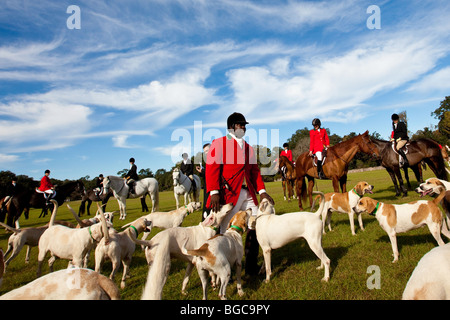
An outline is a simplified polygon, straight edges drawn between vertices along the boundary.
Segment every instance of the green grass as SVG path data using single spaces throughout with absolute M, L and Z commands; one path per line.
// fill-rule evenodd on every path
M 332 218 L 332 231 L 323 236 L 323 248 L 331 262 L 330 279 L 328 283 L 322 282 L 323 270 L 315 270 L 320 262 L 302 238 L 272 252 L 272 278 L 269 284 L 263 283 L 264 275 L 243 282 L 244 298 L 237 295 L 235 281 L 231 282 L 227 289 L 228 299 L 237 300 L 241 299 L 284 300 L 312 299 L 349 300 L 400 299 L 405 286 L 413 270 L 422 256 L 437 245 L 426 227 L 398 235 L 398 242 L 400 257 L 398 263 L 392 264 L 392 251 L 389 239 L 374 217 L 363 214 L 365 231 L 361 231 L 355 219 L 356 236 L 352 236 L 347 214 L 333 213 Z M 407 198 L 397 198 L 389 176 L 385 170 L 349 174 L 347 186 L 349 190 L 358 182 L 364 180 L 375 186 L 373 198 L 388 203 L 403 203 L 417 200 L 420 196 L 411 190 Z M 181 295 L 181 284 L 186 264 L 172 259 L 171 271 L 163 292 L 163 299 L 202 299 L 201 282 L 195 270 L 192 275 L 188 287 L 188 296 Z M 33 248 L 29 265 L 24 264 L 25 248 L 21 253 L 10 265 L 4 277 L 3 285 L 0 289 L 0 295 L 34 280 L 37 267 L 37 248 Z M 137 246 L 131 266 L 131 278 L 127 280 L 127 287 L 121 291 L 122 299 L 139 299 L 145 282 L 148 269 L 143 251 Z M 275 201 L 277 214 L 299 211 L 296 200 L 291 202 L 284 201 L 280 182 L 266 183 L 266 188 Z M 114 225 L 119 232 L 121 226 L 141 216 L 140 204 L 138 200 L 128 200 L 128 218 L 123 222 L 116 217 Z M 367 286 L 367 279 L 372 275 L 367 273 L 367 268 L 373 264 L 380 268 L 381 288 L 369 290 Z M 38 226 L 47 223 L 50 217 L 38 218 L 39 210 L 31 210 L 29 221 L 21 218 L 21 227 Z M 173 192 L 160 192 L 160 210 L 167 211 L 175 208 Z M 199 210 L 185 219 L 183 226 L 197 225 L 201 219 Z M 58 219 L 74 221 L 66 206 L 61 206 L 58 212 Z M 317 181 L 317 189 L 324 192 L 332 192 L 331 181 Z M 5 252 L 9 235 L 4 230 L 0 232 L 0 246 Z M 54 266 L 55 270 L 67 267 L 67 260 L 58 260 Z M 111 199 L 108 204 L 108 211 L 118 210 L 116 199 Z M 108 276 L 111 270 L 111 264 L 106 262 L 102 273 Z M 114 280 L 119 286 L 122 271 L 122 267 Z M 208 299 L 217 299 L 217 293 L 210 291 Z M 77 211 L 79 205 L 79 200 L 69 204 Z M 89 267 L 94 269 L 94 253 L 92 253 Z M 425 178 L 432 176 L 432 172 L 428 170 L 423 173 Z M 43 270 L 44 275 L 49 270 L 45 263 Z M 261 251 L 258 262 L 264 263 Z M 419 184 L 414 180 L 412 184 L 414 188 Z M 154 229 L 152 236 L 161 230 Z

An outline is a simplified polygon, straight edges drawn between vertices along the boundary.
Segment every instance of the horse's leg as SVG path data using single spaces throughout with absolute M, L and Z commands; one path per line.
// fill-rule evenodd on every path
M 285 202 L 287 200 L 286 195 L 286 180 L 282 180 L 282 186 L 284 197 Z
M 337 176 L 333 176 L 332 179 L 332 183 L 334 190 L 334 192 L 339 192 L 339 180 Z
M 176 202 L 176 207 L 178 210 L 179 206 L 179 198 L 178 194 L 174 191 L 174 195 Z
M 339 182 L 342 194 L 343 193 L 347 192 L 346 191 L 347 174 L 344 174 L 339 180 Z
M 86 212 L 87 210 L 87 215 L 90 215 L 90 207 L 92 203 L 92 200 L 88 199 L 87 201 L 87 205 Z M 105 208 L 102 209 L 105 210 Z
M 403 167 L 404 175 L 405 173 L 405 178 L 407 185 L 408 190 L 411 190 L 412 189 L 409 178 L 408 167 Z
M 312 207 L 312 193 L 315 181 L 314 178 L 308 178 L 308 194 L 310 207 Z
M 303 211 L 302 201 L 303 195 L 302 190 L 304 182 L 304 177 L 298 177 L 296 180 L 296 187 L 298 200 L 298 204 L 300 211 Z
M 123 199 L 119 199 L 120 215 L 120 220 L 125 220 L 127 214 L 126 213 L 126 198 L 124 202 Z
M 399 182 L 399 187 L 400 185 L 401 190 L 403 193 L 403 197 L 406 197 L 407 195 L 407 188 L 404 186 L 403 179 L 402 177 L 400 168 L 394 168 L 394 171 L 397 178 Z
M 400 191 L 398 187 L 397 180 L 393 169 L 391 168 L 386 168 L 386 169 L 390 176 L 395 188 L 396 194 L 396 196 L 398 196 L 400 195 Z

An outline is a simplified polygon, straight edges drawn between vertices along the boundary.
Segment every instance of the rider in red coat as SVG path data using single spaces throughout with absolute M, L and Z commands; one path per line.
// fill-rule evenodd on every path
M 310 149 L 309 154 L 310 156 L 315 155 L 317 158 L 317 165 L 318 175 L 319 179 L 323 179 L 325 177 L 322 169 L 323 151 L 325 147 L 328 148 L 330 143 L 327 133 L 325 129 L 321 128 L 321 123 L 319 119 L 315 118 L 312 122 L 314 129 L 310 131 Z
M 247 144 L 243 138 L 245 134 L 247 122 L 242 114 L 238 113 L 234 113 L 227 118 L 227 124 L 228 132 L 226 136 L 216 139 L 212 143 L 207 157 L 205 177 L 206 181 L 207 191 L 210 195 L 206 206 L 216 212 L 219 211 L 219 206 L 230 203 L 234 205 L 233 209 L 225 216 L 220 226 L 220 232 L 224 233 L 228 227 L 228 224 L 234 214 L 241 210 L 251 209 L 253 217 L 257 215 L 258 207 L 257 193 L 259 193 L 261 200 L 265 198 L 274 203 L 273 199 L 267 194 L 260 170 L 257 164 L 255 152 L 251 146 Z M 245 244 L 245 272 L 249 275 L 254 275 L 258 273 L 259 269 L 257 265 L 257 261 L 259 250 L 259 245 L 256 236 L 256 232 L 250 225 L 247 232 Z
M 52 186 L 49 176 L 50 174 L 50 170 L 46 170 L 45 173 L 45 174 L 41 179 L 39 189 L 40 191 L 44 191 L 44 192 L 52 189 L 53 188 L 53 184 Z M 49 191 L 48 193 L 50 193 Z

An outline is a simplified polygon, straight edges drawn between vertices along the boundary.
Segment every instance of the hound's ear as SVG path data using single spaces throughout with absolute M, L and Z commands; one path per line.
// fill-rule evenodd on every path
M 264 212 L 266 209 L 269 203 L 267 199 L 263 199 L 260 204 L 260 208 L 259 206 L 260 211 Z

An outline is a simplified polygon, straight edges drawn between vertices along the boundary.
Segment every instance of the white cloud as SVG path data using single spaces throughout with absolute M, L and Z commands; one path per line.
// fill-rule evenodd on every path
M 0 164 L 5 165 L 11 164 L 15 162 L 20 159 L 20 157 L 16 155 L 15 155 L 0 153 Z
M 435 91 L 448 91 L 450 88 L 450 67 L 445 67 L 424 77 L 417 82 L 411 85 L 406 91 L 409 92 L 414 91 L 422 93 L 426 92 Z

